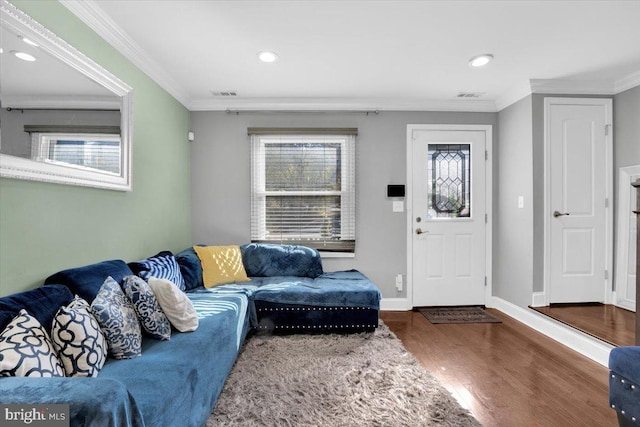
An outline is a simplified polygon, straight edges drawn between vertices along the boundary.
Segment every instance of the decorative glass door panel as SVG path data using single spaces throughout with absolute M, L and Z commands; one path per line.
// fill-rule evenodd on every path
M 427 187 L 428 193 L 427 199 L 429 219 L 450 218 L 471 218 L 471 149 L 469 144 L 431 143 L 428 146 L 428 168 L 427 175 L 428 183 Z

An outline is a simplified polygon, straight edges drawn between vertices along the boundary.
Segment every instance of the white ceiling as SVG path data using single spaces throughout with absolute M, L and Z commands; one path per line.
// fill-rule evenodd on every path
M 468 110 L 495 111 L 534 91 L 563 92 L 570 88 L 575 92 L 614 93 L 640 84 L 640 1 L 256 1 L 90 0 L 82 2 L 59 0 L 122 52 L 188 108 L 194 110 L 255 109 L 293 109 Z M 496 59 L 482 70 L 468 67 L 471 56 L 491 52 Z M 271 49 L 281 57 L 276 64 L 258 62 L 257 52 Z M 482 92 L 478 100 L 462 100 L 456 97 L 461 92 Z M 214 97 L 211 92 L 237 91 L 238 97 Z

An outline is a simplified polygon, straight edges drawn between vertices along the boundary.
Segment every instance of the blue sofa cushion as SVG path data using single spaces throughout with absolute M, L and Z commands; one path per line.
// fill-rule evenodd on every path
M 640 384 L 640 346 L 623 346 L 621 347 L 617 347 L 612 350 L 609 355 L 609 369 L 630 380 L 637 384 Z
M 240 246 L 244 265 L 248 276 L 254 277 L 294 276 L 315 278 L 319 276 L 323 273 L 322 262 L 319 252 L 315 249 L 302 246 L 252 243 Z
M 190 290 L 205 286 L 203 285 L 203 274 L 201 261 L 192 246 L 175 255 L 176 260 L 180 266 L 180 270 L 184 280 L 185 286 L 185 290 Z
M 52 322 L 55 315 L 60 306 L 66 305 L 73 300 L 74 296 L 67 286 L 59 285 L 49 285 L 23 292 L 10 295 L 0 298 L 0 331 L 4 330 L 14 317 L 18 315 L 21 309 L 25 309 L 29 314 L 36 318 L 41 325 L 48 331 L 51 329 Z
M 133 273 L 147 281 L 151 277 L 168 280 L 175 284 L 180 290 L 185 290 L 185 283 L 181 273 L 180 267 L 171 251 L 162 251 L 154 256 L 135 262 L 128 264 Z
M 252 284 L 257 287 L 253 289 L 253 300 L 258 301 L 294 305 L 304 305 L 322 307 L 358 307 L 379 310 L 381 295 L 379 290 L 367 277 L 357 270 L 324 273 L 315 279 L 301 277 L 288 277 L 256 278 L 252 279 Z
M 125 276 L 133 274 L 125 262 L 121 260 L 109 260 L 81 267 L 64 270 L 57 273 L 49 277 L 45 280 L 45 284 L 61 284 L 67 286 L 73 294 L 77 294 L 91 304 L 107 277 L 111 276 L 116 281 L 120 283 Z

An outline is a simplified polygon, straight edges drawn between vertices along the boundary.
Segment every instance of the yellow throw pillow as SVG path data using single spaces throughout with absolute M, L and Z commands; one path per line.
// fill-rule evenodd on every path
M 236 245 L 228 246 L 209 246 L 205 247 L 195 246 L 193 247 L 201 261 L 203 272 L 203 280 L 205 288 L 210 288 L 218 285 L 250 281 L 246 274 L 241 255 L 240 247 Z

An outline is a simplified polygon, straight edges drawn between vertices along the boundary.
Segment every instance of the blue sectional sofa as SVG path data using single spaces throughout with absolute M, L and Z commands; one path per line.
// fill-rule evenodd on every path
M 320 332 L 333 331 L 348 332 L 374 329 L 378 325 L 379 291 L 366 277 L 357 271 L 323 273 L 318 252 L 306 248 L 266 245 L 244 245 L 242 249 L 243 263 L 249 272 L 261 275 L 251 276 L 252 282 L 223 285 L 208 289 L 202 286 L 202 266 L 192 247 L 175 255 L 185 286 L 185 293 L 196 309 L 199 325 L 195 331 L 181 333 L 174 330 L 169 341 L 162 341 L 146 338 L 142 340 L 142 356 L 125 360 L 108 359 L 96 378 L 34 378 L 16 377 L 0 378 L 0 404 L 16 404 L 61 403 L 70 405 L 71 425 L 202 426 L 207 420 L 248 334 L 255 330 L 268 330 L 278 332 Z M 91 301 L 108 275 L 117 281 L 135 272 L 136 262 L 128 265 L 123 261 L 113 260 L 60 272 L 50 276 L 42 287 L 0 299 L 0 332 L 22 307 L 36 317 L 45 328 L 49 327 L 58 308 L 70 302 L 75 294 Z
M 625 346 L 615 348 L 610 352 L 609 361 L 609 367 L 610 371 L 609 380 L 609 401 L 610 405 L 617 413 L 619 424 L 622 427 L 633 426 L 640 426 L 640 346 Z

